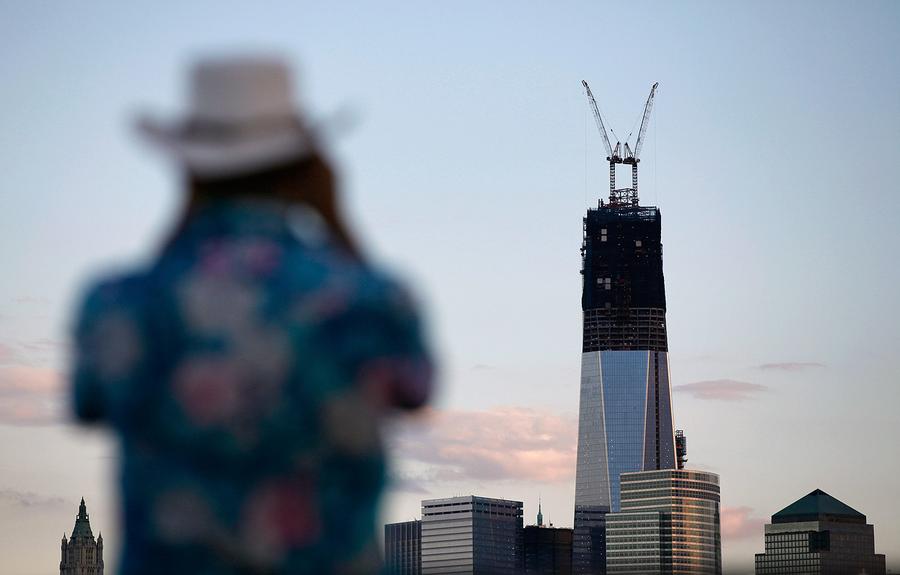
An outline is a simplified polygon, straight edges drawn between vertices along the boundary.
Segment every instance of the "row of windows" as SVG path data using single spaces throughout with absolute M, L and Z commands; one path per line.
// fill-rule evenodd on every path
M 671 470 L 644 471 L 623 476 L 623 483 L 633 483 L 654 481 L 660 479 L 675 479 L 699 481 L 717 485 L 719 484 L 719 479 L 717 475 L 700 471 L 690 470 L 676 470 Z
M 701 490 L 702 491 L 711 491 L 717 493 L 721 492 L 718 483 L 709 482 L 698 480 L 678 479 L 668 478 L 650 481 L 643 481 L 633 476 L 626 475 L 622 480 L 623 489 L 627 486 L 629 491 L 638 493 L 644 491 L 670 487 Z
M 682 514 L 715 514 L 719 508 L 719 496 L 715 494 L 708 494 L 703 497 L 665 496 L 654 499 L 643 499 L 635 500 L 627 499 L 622 502 L 622 512 L 632 513 L 651 509 L 669 513 Z
M 622 496 L 623 503 L 627 500 L 638 500 L 648 498 L 663 498 L 667 497 L 685 499 L 702 499 L 714 501 L 719 501 L 719 494 L 706 491 L 702 491 L 681 489 L 661 489 L 648 492 L 627 492 L 623 491 Z

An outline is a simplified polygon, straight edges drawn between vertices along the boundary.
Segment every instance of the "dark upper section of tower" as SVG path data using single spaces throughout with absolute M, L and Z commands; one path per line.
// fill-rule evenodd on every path
M 584 240 L 582 251 L 584 330 L 583 351 L 612 350 L 638 350 L 667 351 L 665 316 L 666 305 L 662 262 L 661 219 L 660 211 L 656 207 L 602 206 L 589 210 L 584 220 Z

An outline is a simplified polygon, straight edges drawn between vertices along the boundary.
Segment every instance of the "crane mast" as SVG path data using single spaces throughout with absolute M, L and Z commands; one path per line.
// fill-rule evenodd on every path
M 648 125 L 656 90 L 659 82 L 653 84 L 645 105 L 637 138 L 633 150 L 628 141 L 631 135 L 630 133 L 625 142 L 617 142 L 614 148 L 610 145 L 607 130 L 594 97 L 587 82 L 583 80 L 582 83 L 605 147 L 610 168 L 610 187 L 609 204 L 614 207 L 635 206 L 639 205 L 638 190 L 638 172 L 637 167 L 641 150 Z M 632 168 L 632 184 L 630 188 L 616 188 L 616 164 L 629 164 Z

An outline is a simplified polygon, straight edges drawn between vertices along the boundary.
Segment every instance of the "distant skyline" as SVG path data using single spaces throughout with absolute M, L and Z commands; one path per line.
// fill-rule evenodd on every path
M 200 2 L 160 9 L 159 3 L 4 3 L 0 9 L 0 127 L 0 265 L 0 571 L 33 575 L 55 572 L 61 538 L 83 495 L 105 540 L 107 566 L 113 566 L 121 538 L 116 520 L 115 447 L 108 436 L 61 423 L 69 314 L 86 280 L 103 270 L 148 259 L 169 230 L 180 199 L 177 174 L 139 143 L 129 127 L 139 109 L 171 113 L 180 109 L 184 66 L 194 54 L 249 48 L 281 52 L 297 64 L 299 94 L 313 118 L 355 117 L 355 126 L 328 136 L 352 220 L 373 256 L 412 280 L 426 306 L 442 370 L 440 397 L 426 414 L 392 424 L 397 482 L 384 503 L 384 523 L 418 517 L 421 499 L 473 494 L 524 501 L 525 522 L 536 515 L 540 495 L 546 522 L 572 526 L 581 333 L 579 257 L 583 211 L 608 194 L 608 166 L 579 82 L 588 80 L 606 119 L 623 138 L 639 116 L 650 85 L 660 83 L 641 163 L 641 202 L 662 209 L 669 349 L 676 424 L 688 435 L 688 467 L 721 475 L 724 572 L 751 569 L 770 515 L 817 487 L 866 514 L 889 569 L 900 570 L 900 503 L 893 497 L 900 470 L 894 439 L 899 436 L 900 267 L 894 254 L 900 243 L 900 62 L 900 5 L 893 2 L 716 3 L 559 3 L 535 7 L 507 1 L 423 6 L 389 1 L 370 6 L 274 2 L 263 7 Z

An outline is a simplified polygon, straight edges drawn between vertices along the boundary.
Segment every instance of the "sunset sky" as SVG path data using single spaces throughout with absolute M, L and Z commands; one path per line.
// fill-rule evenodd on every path
M 102 530 L 111 565 L 121 539 L 116 519 L 116 444 L 104 432 L 78 429 L 66 422 L 64 377 L 70 313 L 81 288 L 96 274 L 152 258 L 180 203 L 177 173 L 137 141 L 131 126 L 140 111 L 174 115 L 181 109 L 184 67 L 196 55 L 249 49 L 284 54 L 296 65 L 298 99 L 311 117 L 332 126 L 328 142 L 352 219 L 371 256 L 409 280 L 425 306 L 442 373 L 439 398 L 423 415 L 390 424 L 395 484 L 384 505 L 385 522 L 418 518 L 420 499 L 468 494 L 523 500 L 527 522 L 533 522 L 540 496 L 546 520 L 572 526 L 581 336 L 579 253 L 583 212 L 607 194 L 607 164 L 580 82 L 588 80 L 608 123 L 622 138 L 634 127 L 653 81 L 660 84 L 640 167 L 642 203 L 661 208 L 675 422 L 688 436 L 689 466 L 721 474 L 725 572 L 741 573 L 763 549 L 762 526 L 773 513 L 814 489 L 822 489 L 867 515 L 889 568 L 900 571 L 899 457 L 900 225 L 900 4 L 893 2 L 668 3 L 520 2 L 384 3 L 359 4 L 328 2 L 249 4 L 194 2 L 160 11 L 158 2 L 0 3 L 0 235 L 0 573 L 29 575 L 57 571 L 60 537 L 71 532 L 79 499 L 85 497 L 95 533 Z

